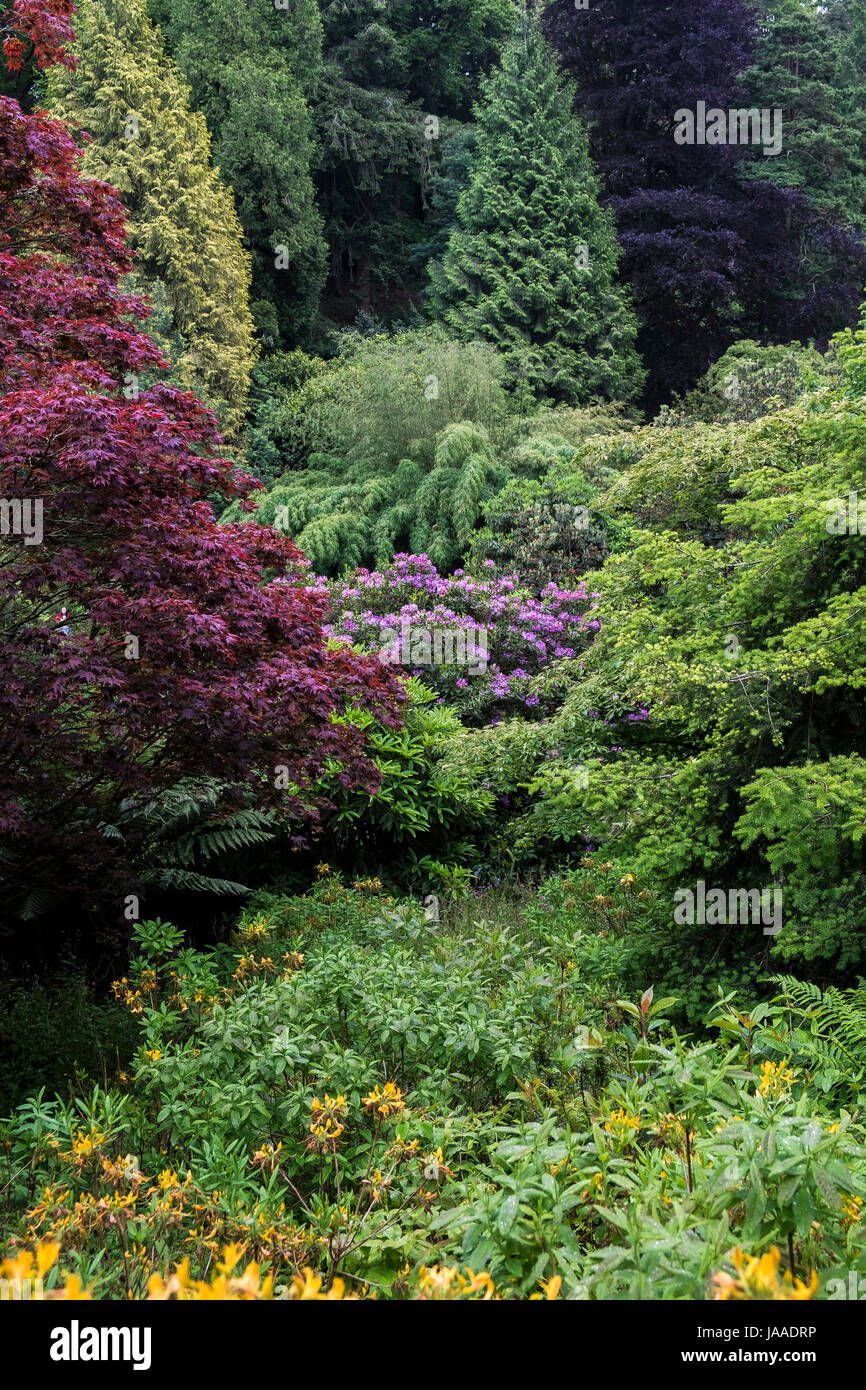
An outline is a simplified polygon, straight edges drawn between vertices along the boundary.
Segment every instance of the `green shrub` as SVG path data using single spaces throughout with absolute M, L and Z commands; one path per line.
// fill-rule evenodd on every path
M 374 879 L 346 884 L 324 864 L 309 892 L 292 898 L 262 893 L 242 916 L 231 941 L 210 952 L 192 951 L 172 924 L 152 920 L 135 928 L 136 956 L 115 988 L 141 1029 L 134 1063 L 112 1085 L 66 1101 L 34 1096 L 0 1127 L 6 1224 L 17 1250 L 58 1239 L 63 1258 L 47 1277 L 51 1288 L 77 1278 L 101 1297 L 166 1296 L 166 1276 L 185 1257 L 183 1280 L 210 1280 L 215 1254 L 226 1277 L 242 1257 L 259 1264 L 246 1296 L 260 1297 L 263 1275 L 276 1281 L 277 1296 L 296 1297 L 295 1280 L 343 1297 L 342 1278 L 364 1294 L 367 1280 L 384 1297 L 431 1296 L 429 1270 L 459 1265 L 479 1296 L 677 1299 L 839 1296 L 833 1281 L 866 1268 L 862 1211 L 866 1174 L 864 1127 L 844 1104 L 866 1061 L 861 1001 L 779 980 L 764 1004 L 720 992 L 698 1039 L 681 1036 L 670 1022 L 679 1001 L 628 979 L 629 941 L 654 928 L 655 894 L 611 863 L 596 863 L 544 883 L 535 895 L 444 898 L 436 915 L 411 900 L 395 902 Z M 97 1220 L 108 1202 L 116 1221 Z
M 447 425 L 430 444 L 430 464 L 419 458 L 427 455 L 427 448 L 417 450 L 418 457 L 404 457 L 395 464 L 389 460 L 344 462 L 341 457 L 312 455 L 309 467 L 283 476 L 267 492 L 257 495 L 256 522 L 273 525 L 296 541 L 318 574 L 337 575 L 352 567 L 384 565 L 399 551 L 425 552 L 441 569 L 455 566 L 467 550 L 484 500 L 500 489 L 511 476 L 507 466 L 498 459 L 483 427 L 464 421 Z M 240 519 L 241 513 L 230 507 L 222 520 Z
M 838 383 L 839 373 L 831 355 L 824 357 L 812 347 L 805 347 L 799 343 L 763 345 L 753 340 L 741 340 L 730 347 L 710 368 L 684 399 L 662 409 L 655 423 L 665 427 L 689 423 L 722 424 L 738 421 L 752 421 L 797 403 L 808 392 L 820 386 Z
M 69 960 L 49 971 L 13 972 L 6 966 L 0 974 L 0 1116 L 41 1087 L 64 1095 L 96 1080 L 103 1082 L 129 1061 L 136 1044 L 136 1030 L 131 1019 L 112 999 L 106 1000 L 103 992 L 83 967 Z

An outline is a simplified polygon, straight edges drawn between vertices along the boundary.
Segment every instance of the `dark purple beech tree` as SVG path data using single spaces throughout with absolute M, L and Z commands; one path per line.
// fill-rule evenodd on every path
M 690 5 L 668 0 L 589 0 L 587 8 L 577 8 L 574 0 L 553 0 L 545 12 L 544 29 L 567 74 L 577 82 L 576 104 L 590 127 L 591 149 L 603 181 L 607 204 L 615 214 L 622 248 L 621 275 L 630 282 L 641 325 L 638 344 L 649 371 L 645 404 L 652 408 L 692 384 L 735 338 L 747 336 L 769 341 L 814 338 L 820 345 L 833 330 L 855 319 L 866 274 L 866 247 L 815 209 L 805 194 L 756 177 L 755 163 L 784 157 L 784 110 L 781 153 L 773 156 L 761 144 L 677 142 L 676 112 L 747 109 L 755 104 L 754 91 L 747 100 L 738 80 L 752 62 L 757 35 L 755 11 L 742 0 L 704 0 Z

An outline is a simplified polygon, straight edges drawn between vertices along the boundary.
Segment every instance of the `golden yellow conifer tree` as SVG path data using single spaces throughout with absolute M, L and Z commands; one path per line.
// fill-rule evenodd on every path
M 128 210 L 130 243 L 136 254 L 137 277 L 145 293 L 150 285 L 160 281 L 181 347 L 173 375 L 183 386 L 194 390 L 217 411 L 228 439 L 239 437 L 255 349 L 249 303 L 250 265 L 232 195 L 212 163 L 210 138 L 203 115 L 190 109 L 188 84 L 164 51 L 162 36 L 147 16 L 145 0 L 79 0 L 75 24 L 78 65 L 74 73 L 55 66 L 46 82 L 46 102 L 53 113 L 92 136 L 84 152 L 83 172 L 114 185 Z

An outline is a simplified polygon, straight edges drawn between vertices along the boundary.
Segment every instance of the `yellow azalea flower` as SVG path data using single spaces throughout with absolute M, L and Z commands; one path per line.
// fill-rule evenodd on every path
M 341 1094 L 333 1097 L 325 1093 L 324 1103 L 314 1096 L 311 1102 L 311 1116 L 309 1148 L 324 1152 L 335 1152 L 336 1141 L 341 1137 L 345 1130 L 344 1120 L 347 1114 L 347 1105 L 345 1096 Z
M 419 1271 L 419 1292 L 417 1296 L 419 1301 L 473 1300 L 478 1301 L 488 1301 L 499 1298 L 490 1275 L 485 1272 L 477 1273 L 470 1271 L 462 1272 L 457 1267 L 437 1266 L 427 1267 L 423 1265 Z
M 56 1263 L 60 1252 L 60 1246 L 59 1242 L 46 1241 L 38 1243 L 36 1251 L 36 1263 L 40 1278 Z
M 229 1272 L 238 1263 L 233 1257 L 238 1247 L 229 1246 L 224 1248 L 224 1260 L 217 1265 L 222 1272 L 209 1281 L 190 1279 L 188 1256 L 181 1261 L 174 1274 L 166 1279 L 157 1274 L 151 1276 L 148 1282 L 148 1299 L 162 1301 L 174 1298 L 183 1301 L 237 1301 L 268 1300 L 273 1298 L 273 1276 L 261 1277 L 259 1264 L 253 1262 L 245 1268 L 241 1275 L 229 1277 Z
M 617 1112 L 611 1111 L 609 1117 L 604 1126 L 605 1131 L 620 1140 L 632 1140 L 640 1129 L 641 1124 L 640 1117 L 628 1114 L 621 1106 Z
M 561 1289 L 562 1281 L 561 1276 L 555 1275 L 546 1281 L 540 1281 L 540 1286 L 544 1293 L 544 1299 L 550 1301 L 557 1298 Z
M 420 1163 L 424 1178 L 439 1182 L 443 1176 L 451 1176 L 451 1170 L 445 1165 L 443 1153 L 441 1146 L 435 1150 L 421 1156 Z
M 83 1287 L 78 1275 L 63 1275 L 64 1283 L 59 1287 L 47 1293 L 42 1289 L 42 1280 L 45 1274 L 56 1265 L 61 1249 L 60 1242 L 48 1240 L 37 1243 L 35 1251 L 25 1250 L 0 1261 L 0 1278 L 11 1281 L 37 1281 L 32 1288 L 32 1301 L 55 1300 L 90 1300 L 92 1296 L 90 1290 Z
M 685 1149 L 690 1138 L 690 1132 L 688 1127 L 681 1116 L 669 1112 L 658 1117 L 654 1128 L 655 1132 L 666 1146 L 681 1154 Z M 664 1156 L 662 1161 L 667 1162 Z
M 3 1277 L 10 1280 L 22 1280 L 31 1279 L 34 1274 L 34 1257 L 31 1251 L 23 1251 L 20 1255 L 6 1258 L 0 1267 Z
M 392 1082 L 387 1082 L 380 1092 L 378 1085 L 367 1096 L 362 1099 L 362 1104 L 367 1111 L 379 1115 L 382 1119 L 401 1113 L 405 1108 L 402 1091 Z
M 233 1243 L 223 1247 L 222 1256 L 222 1260 L 217 1262 L 217 1268 L 221 1274 L 229 1275 L 239 1262 L 244 1252 L 246 1245 Z
M 252 942 L 263 939 L 273 931 L 273 925 L 262 913 L 249 922 L 242 925 L 238 930 L 237 935 L 243 942 Z
M 92 1301 L 92 1293 L 90 1289 L 83 1286 L 80 1278 L 76 1273 L 67 1277 L 62 1288 L 54 1290 L 47 1294 L 46 1298 L 50 1300 Z
M 329 1290 L 323 1291 L 324 1280 L 307 1266 L 302 1272 L 294 1277 L 287 1291 L 287 1298 L 294 1301 L 334 1301 L 355 1299 L 357 1295 L 345 1293 L 345 1282 L 337 1277 Z
M 785 1099 L 790 1096 L 792 1084 L 796 1078 L 794 1073 L 781 1062 L 778 1063 L 768 1060 L 761 1063 L 761 1078 L 757 1090 L 760 1095 L 770 1100 Z
M 774 1245 L 761 1256 L 749 1256 L 738 1247 L 733 1251 L 732 1262 L 737 1272 L 735 1277 L 722 1270 L 713 1276 L 712 1283 L 716 1288 L 715 1301 L 744 1300 L 785 1301 L 799 1301 L 811 1299 L 818 1288 L 818 1275 L 813 1269 L 808 1283 L 793 1277 L 790 1270 L 786 1271 L 783 1278 L 779 1279 L 780 1250 Z
M 602 1172 L 596 1172 L 591 1181 L 596 1194 L 602 1191 L 604 1179 Z M 590 1189 L 585 1189 L 582 1193 L 583 1200 L 590 1201 L 593 1195 Z
M 100 1156 L 100 1149 L 105 1140 L 105 1135 L 93 1127 L 86 1135 L 82 1130 L 78 1130 L 72 1140 L 71 1150 L 62 1152 L 60 1156 L 64 1162 L 72 1163 L 78 1171 L 86 1164 L 87 1160 Z
M 397 1136 L 392 1145 L 385 1151 L 385 1157 L 400 1162 L 406 1162 L 420 1154 L 420 1141 L 416 1139 L 409 1141 Z
M 372 1180 L 367 1180 L 365 1185 L 369 1186 L 374 1200 L 379 1202 L 391 1184 L 391 1179 L 385 1179 L 380 1169 L 376 1169 L 374 1174 Z
M 105 1140 L 105 1136 L 94 1127 L 85 1135 L 80 1129 L 73 1141 L 72 1149 L 75 1154 L 91 1155 Z
M 273 1172 L 278 1165 L 279 1155 L 282 1150 L 282 1141 L 279 1141 L 276 1147 L 269 1143 L 264 1144 L 261 1148 L 254 1153 L 250 1161 L 252 1166 Z

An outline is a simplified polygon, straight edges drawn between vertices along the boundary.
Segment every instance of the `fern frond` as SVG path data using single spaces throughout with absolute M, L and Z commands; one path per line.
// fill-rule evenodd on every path
M 866 1068 L 866 991 L 862 984 L 859 988 L 842 990 L 831 986 L 822 990 L 819 986 L 787 975 L 773 977 L 782 988 L 776 1002 L 786 1002 L 800 1017 L 800 1023 L 792 1037 L 802 1055 L 833 1066 L 850 1074 Z

